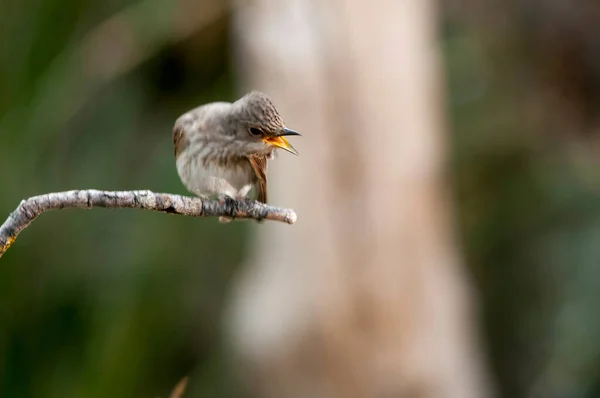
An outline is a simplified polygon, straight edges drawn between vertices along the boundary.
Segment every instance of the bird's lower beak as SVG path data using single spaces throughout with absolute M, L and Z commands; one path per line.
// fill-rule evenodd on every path
M 265 137 L 264 142 L 268 144 L 285 150 L 293 154 L 297 155 L 299 154 L 296 149 L 292 146 L 284 136 L 293 135 L 301 135 L 301 134 L 293 130 L 287 128 L 283 128 L 281 133 L 276 136 Z

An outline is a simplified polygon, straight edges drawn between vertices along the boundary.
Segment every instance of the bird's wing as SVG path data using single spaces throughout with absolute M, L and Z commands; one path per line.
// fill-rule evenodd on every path
M 267 204 L 267 156 L 249 156 L 248 158 L 251 165 L 255 173 L 258 182 L 257 189 L 258 193 L 257 200 L 263 203 Z
M 172 135 L 174 147 L 174 152 L 176 159 L 180 153 L 187 147 L 188 143 L 186 136 L 186 124 L 178 120 L 174 126 Z

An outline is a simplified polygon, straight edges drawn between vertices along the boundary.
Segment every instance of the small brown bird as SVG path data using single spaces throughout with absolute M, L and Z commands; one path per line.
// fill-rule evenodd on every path
M 220 197 L 227 196 L 237 199 L 245 198 L 254 187 L 255 197 L 260 202 L 267 203 L 267 161 L 273 158 L 275 148 L 280 148 L 297 155 L 298 153 L 287 140 L 285 136 L 301 134 L 286 127 L 276 108 L 266 94 L 254 90 L 234 103 L 217 102 L 204 105 L 187 112 L 177 119 L 173 131 L 173 138 L 178 173 L 185 187 L 198 196 L 211 197 Z

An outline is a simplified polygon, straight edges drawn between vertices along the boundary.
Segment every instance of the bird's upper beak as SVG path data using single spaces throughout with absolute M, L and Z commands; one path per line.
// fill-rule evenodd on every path
M 269 136 L 264 138 L 264 142 L 266 143 L 285 150 L 293 154 L 297 155 L 299 154 L 296 150 L 288 141 L 285 136 L 295 135 L 300 136 L 301 134 L 297 132 L 286 127 L 284 127 L 279 134 L 273 136 Z

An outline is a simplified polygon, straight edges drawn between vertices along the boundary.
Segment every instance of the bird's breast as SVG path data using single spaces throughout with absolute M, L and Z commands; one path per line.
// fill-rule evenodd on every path
M 190 147 L 177 157 L 177 170 L 184 184 L 191 191 L 199 195 L 222 194 L 234 197 L 241 191 L 254 183 L 255 177 L 252 167 L 246 158 L 233 156 L 229 156 L 218 150 L 210 149 L 205 146 L 196 146 L 196 148 Z

